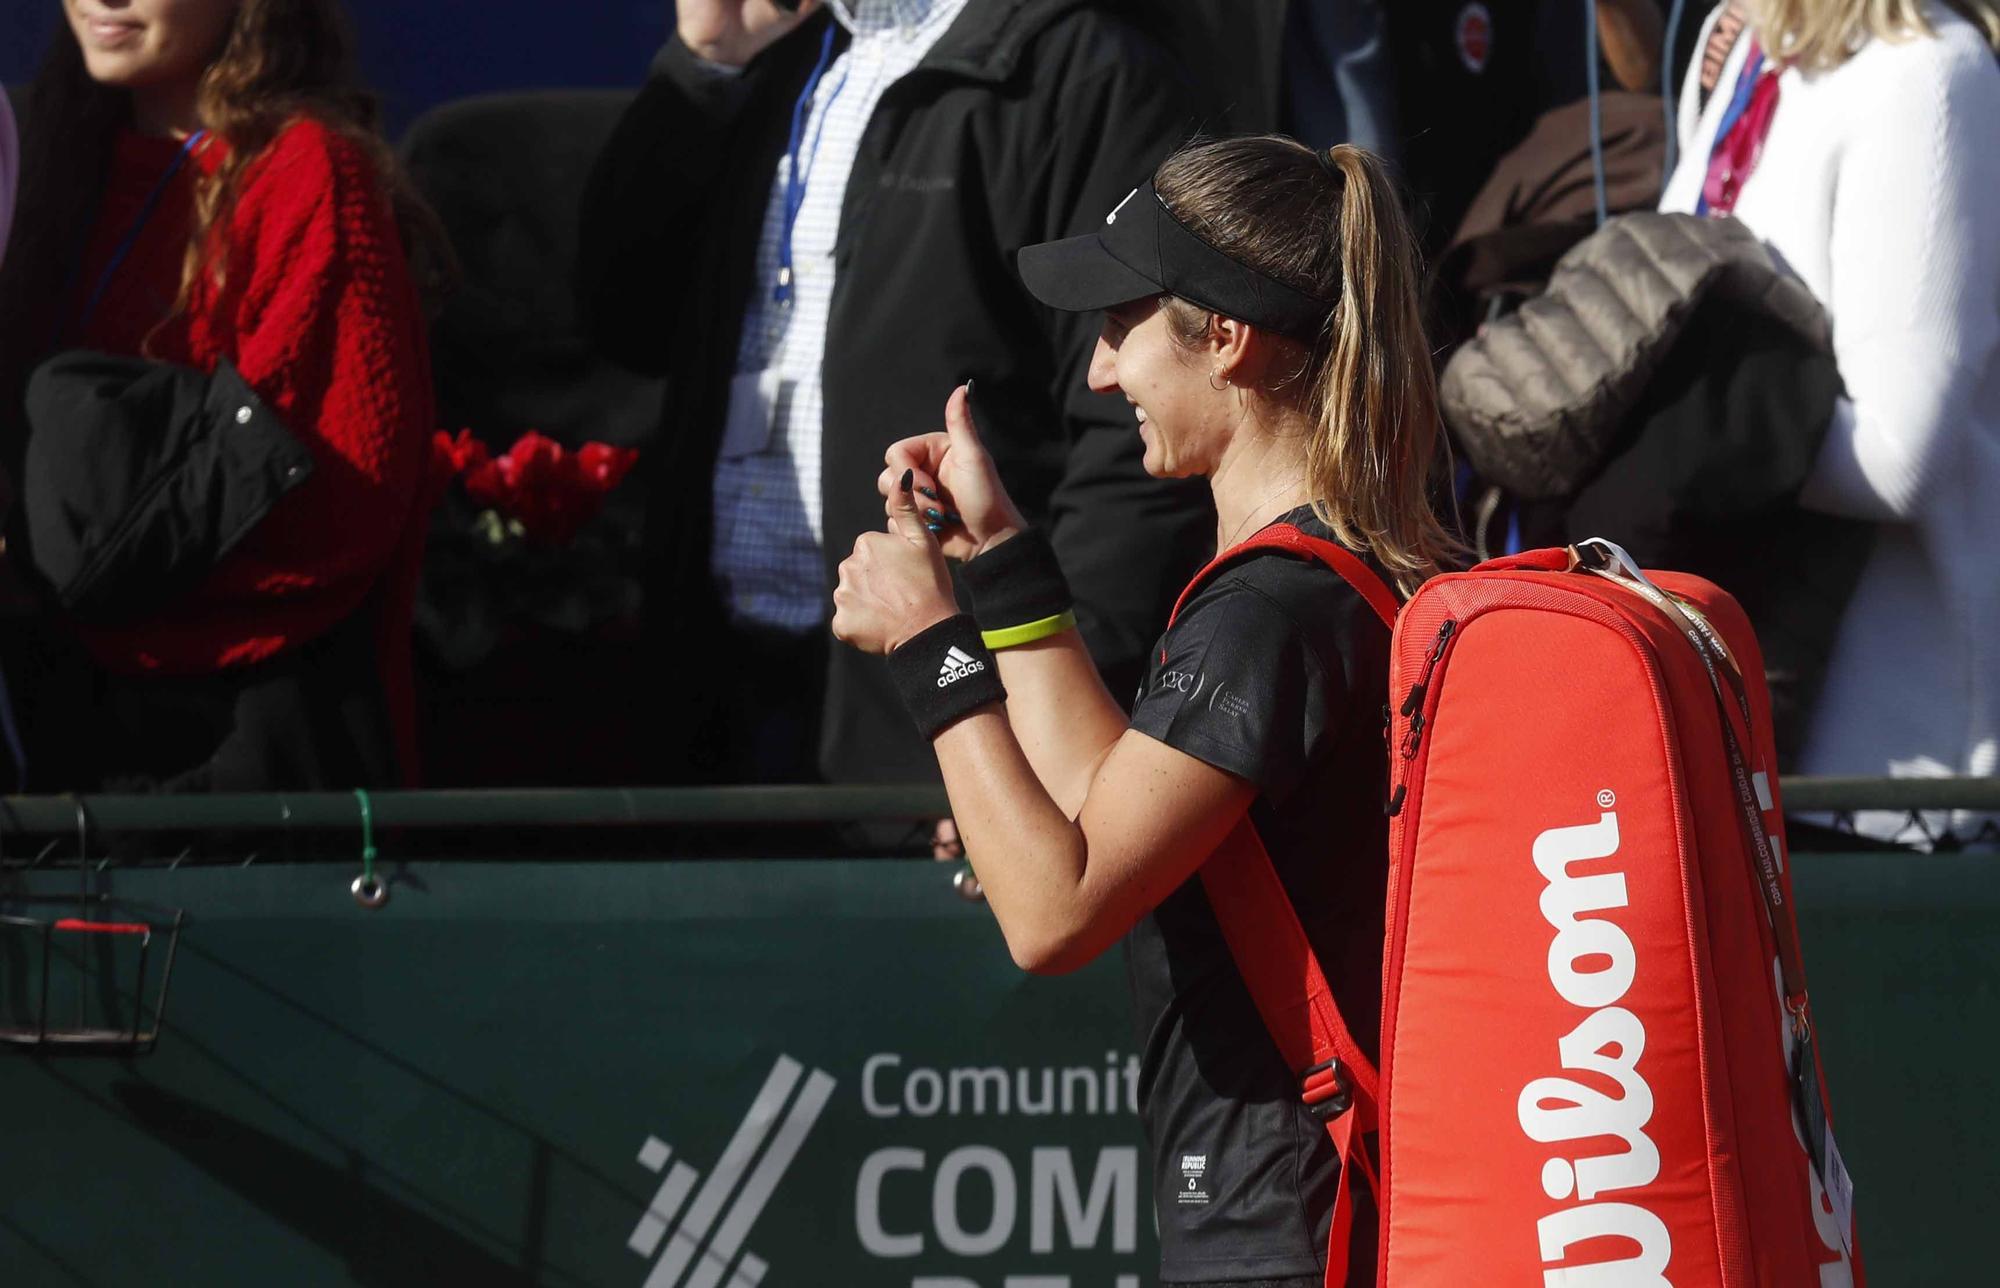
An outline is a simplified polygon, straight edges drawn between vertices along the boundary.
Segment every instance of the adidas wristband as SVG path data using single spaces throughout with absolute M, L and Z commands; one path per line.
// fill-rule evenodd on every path
M 1028 529 L 960 566 L 960 581 L 971 597 L 975 617 L 988 635 L 1003 635 L 1013 629 L 1066 617 L 1073 609 L 1073 597 L 1049 540 L 1040 529 Z
M 887 657 L 892 678 L 913 720 L 926 739 L 932 739 L 954 722 L 978 708 L 1007 698 L 994 656 L 981 640 L 979 629 L 971 615 L 959 614 L 941 621 L 898 647 Z

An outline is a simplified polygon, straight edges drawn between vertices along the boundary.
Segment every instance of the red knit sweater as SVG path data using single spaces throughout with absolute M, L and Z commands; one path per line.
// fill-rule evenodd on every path
M 408 622 L 421 538 L 434 409 L 423 318 L 383 187 L 363 151 L 319 122 L 299 118 L 247 169 L 227 231 L 227 275 L 220 293 L 206 274 L 194 289 L 189 308 L 163 326 L 177 293 L 192 223 L 195 170 L 213 173 L 226 155 L 222 140 L 209 138 L 175 178 L 87 320 L 78 316 L 156 184 L 174 161 L 180 142 L 126 133 L 115 147 L 105 198 L 64 316 L 62 346 L 138 355 L 211 372 L 224 355 L 316 459 L 312 477 L 281 500 L 194 592 L 153 618 L 114 628 L 78 628 L 99 664 L 117 672 L 203 673 L 262 660 L 318 636 L 353 613 L 373 590 L 384 589 L 385 671 L 398 726 L 408 727 Z

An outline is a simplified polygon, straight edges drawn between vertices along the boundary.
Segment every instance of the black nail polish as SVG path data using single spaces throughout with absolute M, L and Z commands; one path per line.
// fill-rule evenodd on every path
M 934 535 L 942 532 L 942 525 L 934 522 L 926 522 L 925 526 L 928 531 Z
M 907 468 L 900 482 L 899 490 L 907 494 L 911 492 L 913 487 L 914 470 Z
M 947 517 L 936 509 L 926 507 L 923 512 L 927 518 L 937 521 L 944 521 Z
M 968 378 L 965 384 L 968 400 L 974 395 L 975 379 Z
M 919 487 L 915 490 L 924 496 L 934 500 L 938 499 L 937 493 L 929 487 Z
M 955 512 L 947 512 L 942 516 L 946 522 L 954 524 L 963 524 L 962 516 Z

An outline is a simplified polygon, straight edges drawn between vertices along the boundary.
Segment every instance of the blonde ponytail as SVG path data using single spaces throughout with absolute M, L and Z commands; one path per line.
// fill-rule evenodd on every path
M 1420 271 L 1416 238 L 1382 162 L 1361 148 L 1341 144 L 1327 154 L 1343 188 L 1336 228 L 1342 281 L 1327 360 L 1321 364 L 1309 403 L 1316 425 L 1307 450 L 1307 470 L 1321 517 L 1344 542 L 1369 549 L 1406 592 L 1449 562 L 1460 549 L 1434 514 L 1430 499 L 1442 438 L 1434 371 L 1420 305 Z

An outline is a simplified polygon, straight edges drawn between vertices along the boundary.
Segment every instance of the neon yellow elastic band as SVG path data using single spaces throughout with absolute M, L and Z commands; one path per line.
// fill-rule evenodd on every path
M 982 640 L 988 648 L 996 651 L 1037 641 L 1076 627 L 1076 618 L 1073 610 L 1066 610 L 1060 614 L 1020 625 L 981 632 Z

